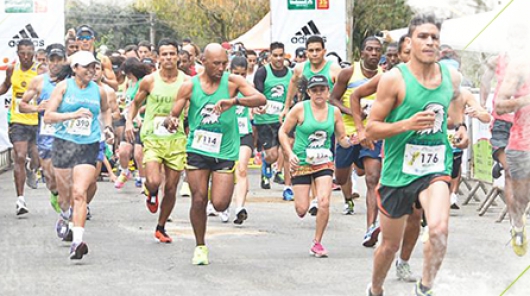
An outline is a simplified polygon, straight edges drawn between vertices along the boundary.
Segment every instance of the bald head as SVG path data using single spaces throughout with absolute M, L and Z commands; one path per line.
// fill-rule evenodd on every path
M 203 64 L 205 71 L 206 75 L 210 77 L 214 81 L 220 80 L 224 73 L 227 68 L 228 62 L 228 56 L 226 50 L 219 44 L 215 43 L 211 43 L 206 46 L 204 50 L 203 59 Z

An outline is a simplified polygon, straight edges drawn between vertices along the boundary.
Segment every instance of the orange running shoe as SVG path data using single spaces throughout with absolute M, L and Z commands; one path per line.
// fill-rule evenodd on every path
M 158 197 L 157 195 L 153 196 L 148 192 L 147 188 L 145 189 L 146 197 L 146 204 L 149 211 L 154 214 L 155 213 L 157 212 L 159 204 Z
M 155 235 L 156 239 L 161 243 L 172 243 L 172 238 L 168 236 L 166 232 L 165 231 L 157 230 L 156 229 Z

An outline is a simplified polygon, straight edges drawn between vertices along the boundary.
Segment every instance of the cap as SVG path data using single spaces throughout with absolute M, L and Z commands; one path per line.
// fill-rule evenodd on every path
M 65 49 L 63 45 L 56 43 L 58 44 L 53 44 L 49 45 L 46 49 L 46 54 L 49 58 L 50 57 L 54 55 L 61 57 L 65 57 L 66 55 Z
M 379 65 L 385 64 L 387 61 L 387 60 L 386 56 L 381 56 L 380 60 L 379 61 Z
M 86 66 L 93 63 L 97 63 L 99 62 L 95 59 L 94 54 L 88 51 L 78 51 L 71 56 L 71 64 L 70 64 L 72 68 L 76 66 L 77 65 Z
M 312 88 L 316 86 L 325 86 L 329 87 L 328 80 L 325 76 L 321 75 L 315 75 L 308 80 L 308 84 L 307 87 L 308 89 Z
M 295 54 L 297 57 L 301 57 L 305 56 L 306 50 L 304 47 L 300 47 L 295 50 Z
M 142 63 L 151 65 L 155 65 L 154 60 L 150 58 L 143 58 L 141 61 Z
M 96 35 L 96 33 L 90 26 L 86 25 L 82 25 L 77 29 L 76 34 L 77 37 L 80 37 L 83 32 L 87 32 L 94 36 Z

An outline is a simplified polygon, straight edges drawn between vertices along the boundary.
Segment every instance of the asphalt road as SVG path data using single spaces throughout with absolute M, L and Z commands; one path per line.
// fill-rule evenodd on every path
M 373 249 L 361 247 L 366 221 L 364 198 L 356 200 L 356 215 L 342 216 L 342 197 L 337 191 L 333 195 L 330 221 L 323 243 L 329 251 L 329 258 L 315 259 L 308 254 L 314 231 L 314 217 L 308 216 L 300 220 L 295 213 L 293 203 L 281 201 L 281 186 L 275 184 L 271 190 L 259 190 L 258 171 L 251 173 L 251 188 L 247 205 L 250 218 L 239 228 L 231 222 L 223 224 L 218 217 L 209 218 L 207 240 L 210 251 L 210 266 L 195 266 L 190 263 L 195 244 L 188 216 L 190 198 L 179 198 L 167 229 L 175 241 L 169 245 L 158 244 L 153 237 L 157 217 L 147 211 L 143 197 L 131 181 L 119 192 L 109 182 L 100 182 L 97 195 L 91 207 L 94 218 L 86 223 L 85 240 L 89 246 L 89 254 L 76 264 L 68 259 L 69 245 L 56 238 L 54 226 L 57 216 L 49 205 L 48 193 L 42 183 L 37 190 L 25 189 L 30 214 L 20 218 L 15 216 L 15 196 L 12 172 L 0 174 L 0 295 L 162 295 L 364 295 L 371 276 Z M 437 295 L 499 295 L 530 265 L 530 254 L 522 258 L 516 257 L 509 245 L 509 222 L 494 223 L 500 209 L 494 209 L 481 218 L 476 213 L 477 203 L 472 203 L 452 213 L 447 255 L 435 284 Z M 386 295 L 412 295 L 413 284 L 398 281 L 392 266 L 385 285 Z M 505 295 L 530 295 L 530 272 L 522 277 Z M 421 274 L 422 245 L 419 241 L 410 263 L 415 274 Z

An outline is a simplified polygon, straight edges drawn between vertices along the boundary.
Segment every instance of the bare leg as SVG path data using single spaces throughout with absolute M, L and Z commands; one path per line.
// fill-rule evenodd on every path
M 192 195 L 192 201 L 190 209 L 190 220 L 193 228 L 197 246 L 201 246 L 205 245 L 205 237 L 207 217 L 206 214 L 206 208 L 208 201 L 208 186 L 210 171 L 208 170 L 187 170 L 186 173 L 188 177 L 190 188 Z
M 378 210 L 377 206 L 376 195 L 375 191 L 380 178 L 381 168 L 381 162 L 379 159 L 375 159 L 366 157 L 363 160 L 366 174 L 365 178 L 367 189 L 366 197 L 367 213 L 367 230 L 373 224 L 374 224 L 377 219 Z
M 423 210 L 414 208 L 412 215 L 409 215 L 407 220 L 401 249 L 400 258 L 405 261 L 409 261 L 412 253 L 415 246 L 420 233 L 420 226 Z
M 311 186 L 309 185 L 300 184 L 298 185 L 293 186 L 294 198 L 295 209 L 297 214 L 300 218 L 303 218 L 307 212 L 309 208 L 310 201 L 310 197 L 309 194 Z
M 87 190 L 94 180 L 93 176 L 94 176 L 96 168 L 91 165 L 82 164 L 74 167 L 72 171 L 73 171 L 73 177 L 72 179 L 73 183 L 72 196 L 74 200 L 73 222 L 75 227 L 83 227 L 85 226 L 87 211 Z
M 26 172 L 25 167 L 28 148 L 28 142 L 23 142 L 21 141 L 13 143 L 14 159 L 14 174 L 15 184 L 17 196 L 24 196 L 24 186 L 26 179 Z
M 51 159 L 41 159 L 41 164 L 44 171 L 44 176 L 46 181 L 46 185 L 49 191 L 53 193 L 57 193 L 57 184 L 56 180 L 55 173 Z
M 318 202 L 318 211 L 316 217 L 316 221 L 315 242 L 321 242 L 323 235 L 328 223 L 329 219 L 329 200 L 331 195 L 332 183 L 333 181 L 332 176 L 323 176 L 315 179 L 314 181 L 316 189 L 316 194 Z
M 160 206 L 160 210 L 158 222 L 158 226 L 165 226 L 166 222 L 174 208 L 176 201 L 176 192 L 181 172 L 182 171 L 177 171 L 173 170 L 166 166 L 165 169 L 165 179 L 166 181 L 164 185 L 164 196 Z
M 249 187 L 248 172 L 248 162 L 250 158 L 252 152 L 249 146 L 241 146 L 240 148 L 238 165 L 236 169 L 237 178 L 237 182 L 235 190 L 235 197 L 234 201 L 236 208 L 240 208 L 244 206 Z
M 55 168 L 55 172 L 57 184 L 58 194 L 59 192 L 58 202 L 60 206 L 62 211 L 66 213 L 69 209 L 71 204 L 72 196 L 72 189 L 73 185 L 72 176 L 72 169 L 63 169 Z

